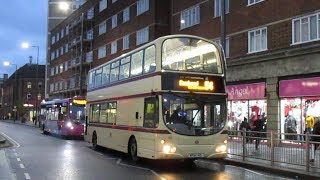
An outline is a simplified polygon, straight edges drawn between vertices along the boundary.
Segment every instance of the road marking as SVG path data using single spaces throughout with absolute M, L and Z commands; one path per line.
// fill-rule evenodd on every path
M 31 179 L 30 175 L 28 173 L 24 173 L 26 179 L 29 180 Z
M 118 159 L 117 162 L 118 165 L 122 165 L 123 166 L 135 168 L 143 170 L 149 171 L 154 174 L 154 175 L 159 177 L 160 179 L 165 180 L 167 179 L 161 176 L 157 173 L 154 171 L 150 169 L 137 166 L 125 164 L 123 163 L 121 163 L 121 159 Z
M 22 164 L 18 164 L 20 165 L 20 168 L 24 169 L 26 167 Z
M 17 158 L 17 161 L 20 162 L 22 160 L 19 158 Z
M 1 135 L 5 137 L 5 138 L 11 140 L 9 141 L 13 142 L 15 147 L 20 147 L 20 144 L 14 140 L 4 133 L 0 132 Z

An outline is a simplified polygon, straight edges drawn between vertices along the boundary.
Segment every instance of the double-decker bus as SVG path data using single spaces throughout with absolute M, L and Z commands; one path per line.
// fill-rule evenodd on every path
M 85 136 L 85 140 L 92 143 L 93 148 L 100 146 L 126 153 L 130 156 L 132 160 L 136 160 L 140 157 L 151 159 L 175 159 L 216 158 L 223 158 L 227 155 L 226 106 L 227 99 L 225 77 L 225 59 L 221 47 L 217 44 L 201 37 L 186 35 L 171 35 L 159 38 L 123 55 L 90 70 L 88 79 L 87 108 L 88 121 Z
M 59 135 L 66 138 L 71 137 L 83 137 L 84 133 L 85 123 L 85 113 L 86 99 L 83 97 L 76 97 L 72 98 L 60 99 L 56 99 L 45 101 L 40 104 L 41 110 L 39 119 L 41 120 L 41 128 L 44 134 L 50 133 Z

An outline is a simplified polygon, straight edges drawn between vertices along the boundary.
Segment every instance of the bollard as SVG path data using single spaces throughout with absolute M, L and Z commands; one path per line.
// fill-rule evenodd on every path
M 310 166 L 310 145 L 309 136 L 309 132 L 307 132 L 306 135 L 306 158 L 305 156 L 306 162 L 306 171 L 309 172 Z
M 242 160 L 245 161 L 246 151 L 246 137 L 247 139 L 246 134 L 246 130 L 244 127 L 242 130 L 243 135 L 242 133 L 242 143 L 243 153 Z

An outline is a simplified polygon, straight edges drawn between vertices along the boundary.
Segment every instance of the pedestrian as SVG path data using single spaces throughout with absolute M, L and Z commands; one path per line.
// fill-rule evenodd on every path
M 241 122 L 240 126 L 239 130 L 240 128 L 240 132 L 241 131 L 245 130 L 246 132 L 246 142 L 247 144 L 249 140 L 249 137 L 248 139 L 249 133 L 247 131 L 250 131 L 251 130 L 250 126 L 246 117 L 243 118 L 245 119 Z M 244 136 L 243 132 L 241 132 L 242 136 Z
M 261 135 L 263 128 L 264 124 L 263 120 L 261 116 L 259 116 L 258 120 L 255 121 L 253 127 L 253 131 L 256 131 L 254 132 L 255 134 L 256 139 L 255 142 L 255 149 L 258 150 L 262 135 Z
M 320 134 L 320 121 L 319 119 L 320 117 L 316 117 L 315 119 L 315 123 L 313 127 L 313 135 L 317 135 L 319 136 Z M 316 157 L 315 156 L 317 148 L 320 146 L 319 142 L 320 144 L 320 137 L 313 136 L 312 136 L 311 140 L 314 142 L 313 147 L 314 156 L 312 157 Z M 313 158 L 309 161 L 311 162 L 314 162 L 314 158 Z

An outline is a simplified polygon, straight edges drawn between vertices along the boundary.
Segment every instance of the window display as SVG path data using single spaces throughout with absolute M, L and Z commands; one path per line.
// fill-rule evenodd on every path
M 263 116 L 265 119 L 266 117 L 267 100 L 240 100 L 238 101 L 228 101 L 228 119 L 230 123 L 229 124 L 231 130 L 239 130 L 239 127 L 241 123 L 245 118 L 251 127 L 252 127 L 255 120 L 256 120 L 260 117 L 258 116 Z
M 287 98 L 281 99 L 281 132 L 284 133 L 292 133 L 303 134 L 307 132 L 312 133 L 312 129 L 314 122 L 315 117 L 320 117 L 320 97 L 310 97 L 306 98 Z M 282 136 L 282 138 L 290 140 L 303 140 L 302 137 L 294 136 Z

